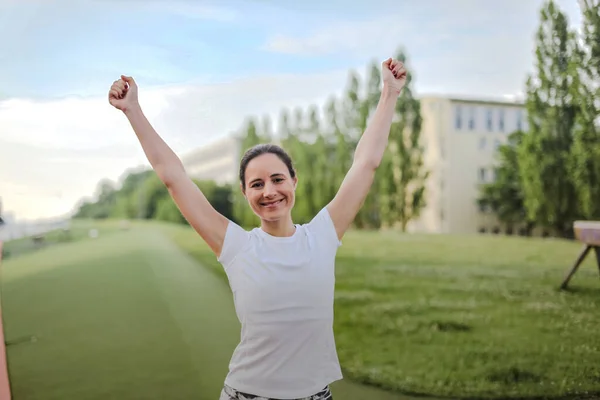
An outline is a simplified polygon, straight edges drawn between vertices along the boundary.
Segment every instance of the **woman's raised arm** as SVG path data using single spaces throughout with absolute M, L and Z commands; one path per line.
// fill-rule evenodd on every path
M 388 143 L 388 139 L 398 97 L 406 82 L 407 73 L 402 62 L 390 58 L 382 63 L 382 69 L 383 87 L 380 100 L 372 119 L 359 141 L 354 154 L 353 162 L 335 197 L 327 206 L 328 211 L 334 224 L 338 237 L 341 241 L 344 234 L 361 208 L 374 180 L 375 173 L 381 162 Z
M 138 102 L 138 88 L 133 78 L 121 75 L 121 79 L 114 82 L 109 91 L 109 103 L 124 113 L 128 119 L 140 143 L 147 158 L 160 180 L 164 183 L 183 216 L 205 241 L 218 257 L 221 251 L 229 220 L 216 211 L 198 187 L 187 174 L 180 159 L 158 134 L 145 116 Z

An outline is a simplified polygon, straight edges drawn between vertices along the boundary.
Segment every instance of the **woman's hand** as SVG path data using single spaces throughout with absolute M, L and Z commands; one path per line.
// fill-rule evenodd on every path
M 121 75 L 121 79 L 114 81 L 109 91 L 109 103 L 116 108 L 124 112 L 125 112 L 139 106 L 138 99 L 138 88 L 133 78 Z

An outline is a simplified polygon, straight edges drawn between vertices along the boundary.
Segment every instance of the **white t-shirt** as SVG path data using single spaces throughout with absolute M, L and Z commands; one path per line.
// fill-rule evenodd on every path
M 241 340 L 232 357 L 225 383 L 239 391 L 260 396 L 284 399 L 306 397 L 316 393 L 332 382 L 342 378 L 333 332 L 333 312 L 335 279 L 334 266 L 337 249 L 341 245 L 328 211 L 324 207 L 308 224 L 296 225 L 296 232 L 290 237 L 274 237 L 257 227 L 249 232 L 230 221 L 228 225 L 219 261 L 225 268 L 233 294 L 235 309 L 241 325 Z

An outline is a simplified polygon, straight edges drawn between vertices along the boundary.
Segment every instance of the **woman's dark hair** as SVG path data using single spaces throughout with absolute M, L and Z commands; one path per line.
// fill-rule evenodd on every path
M 258 144 L 247 150 L 243 156 L 240 163 L 239 177 L 244 191 L 245 189 L 245 173 L 248 163 L 253 159 L 263 154 L 270 153 L 275 154 L 287 167 L 291 177 L 295 178 L 295 172 L 291 158 L 280 146 L 273 144 Z

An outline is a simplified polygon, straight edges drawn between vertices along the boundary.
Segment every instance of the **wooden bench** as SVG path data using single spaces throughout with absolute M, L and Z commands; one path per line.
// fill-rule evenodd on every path
M 588 254 L 594 248 L 599 270 L 600 272 L 600 221 L 574 221 L 574 231 L 576 239 L 584 243 L 584 246 L 571 269 L 567 273 L 559 289 L 564 289 L 567 287 L 568 283 Z

